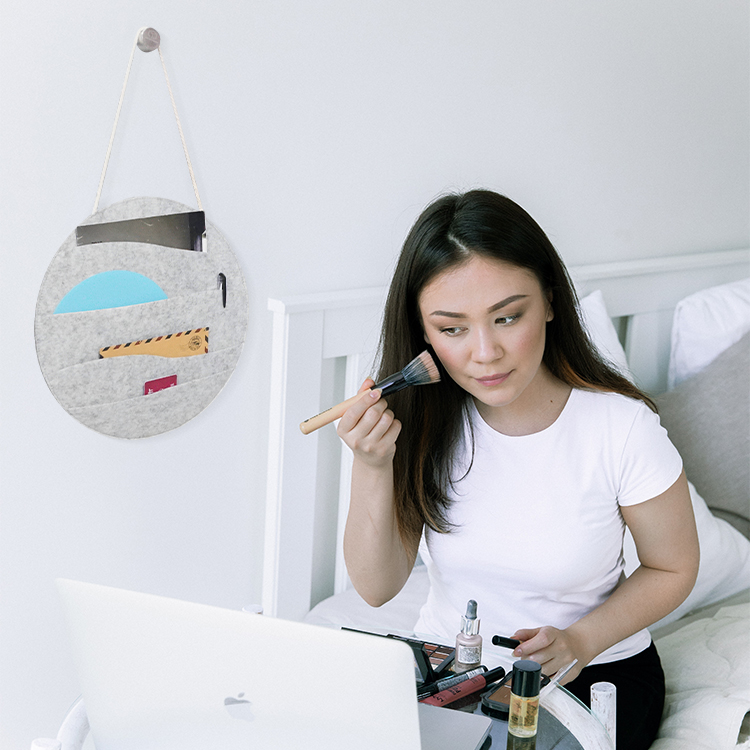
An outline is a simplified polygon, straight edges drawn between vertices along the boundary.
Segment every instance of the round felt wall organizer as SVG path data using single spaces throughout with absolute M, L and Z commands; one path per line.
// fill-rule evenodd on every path
M 52 260 L 41 286 L 36 307 L 35 332 L 38 361 L 48 386 L 59 403 L 81 423 L 101 433 L 122 438 L 144 438 L 176 428 L 200 413 L 220 392 L 236 366 L 243 345 L 248 321 L 248 296 L 242 272 L 226 241 L 201 212 L 163 198 L 131 198 L 91 214 L 65 241 Z

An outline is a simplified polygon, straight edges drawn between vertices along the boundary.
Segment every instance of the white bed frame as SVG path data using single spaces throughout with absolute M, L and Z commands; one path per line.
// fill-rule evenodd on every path
M 270 422 L 264 558 L 263 609 L 269 615 L 299 620 L 320 600 L 346 589 L 349 584 L 342 553 L 343 525 L 348 511 L 351 458 L 330 426 L 308 436 L 301 434 L 298 423 L 356 392 L 365 376 L 371 373 L 386 288 L 371 288 L 268 300 L 274 318 L 270 404 Z M 698 290 L 750 276 L 750 250 L 743 249 L 636 261 L 579 266 L 569 269 L 580 298 L 600 288 L 626 351 L 630 367 L 639 386 L 653 395 L 665 391 L 673 311 L 677 301 Z

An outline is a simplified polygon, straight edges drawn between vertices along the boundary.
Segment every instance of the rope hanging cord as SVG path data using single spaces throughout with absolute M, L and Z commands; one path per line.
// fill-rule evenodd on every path
M 97 212 L 108 165 L 112 150 L 124 98 L 136 48 L 139 44 L 143 28 L 137 34 L 132 47 L 111 134 L 92 212 Z M 181 140 L 197 203 L 198 209 L 203 210 L 199 193 L 184 135 L 167 71 L 165 61 L 160 47 L 157 42 L 156 48 L 158 51 L 178 129 Z M 145 51 L 152 50 L 141 47 Z M 159 35 L 153 32 L 157 39 Z

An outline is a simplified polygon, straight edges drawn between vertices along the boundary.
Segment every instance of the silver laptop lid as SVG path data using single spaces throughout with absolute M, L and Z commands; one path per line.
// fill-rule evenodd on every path
M 275 748 L 390 750 L 420 750 L 419 724 L 412 650 L 404 643 L 396 641 L 69 580 L 59 580 L 58 585 L 69 625 L 82 689 L 97 750 L 183 750 Z

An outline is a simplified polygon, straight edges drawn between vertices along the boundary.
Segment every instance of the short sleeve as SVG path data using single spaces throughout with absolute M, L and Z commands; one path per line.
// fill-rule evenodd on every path
M 681 457 L 669 438 L 666 429 L 661 425 L 658 415 L 641 402 L 635 415 L 623 449 L 620 467 L 620 479 L 618 493 L 618 503 L 622 506 L 634 505 L 643 502 L 661 494 L 671 487 L 681 474 L 683 465 Z

